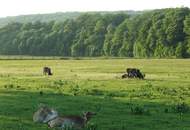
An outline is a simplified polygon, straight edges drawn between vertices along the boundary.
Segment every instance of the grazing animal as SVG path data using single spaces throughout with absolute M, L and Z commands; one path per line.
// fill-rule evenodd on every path
M 139 69 L 133 68 L 127 68 L 126 71 L 128 73 L 123 74 L 122 77 L 123 78 L 135 78 L 144 79 L 145 75 L 141 73 Z
M 58 116 L 58 112 L 55 110 L 51 108 L 45 107 L 47 106 L 43 106 L 41 107 L 34 113 L 33 117 L 33 121 L 35 122 L 42 123 L 46 123 L 55 118 Z
M 61 117 L 59 116 L 48 122 L 48 126 L 51 128 L 57 127 L 62 128 L 71 128 L 80 129 L 84 127 L 93 115 L 96 115 L 96 113 L 90 112 L 85 112 L 84 111 L 83 116 L 65 116 Z
M 43 74 L 46 75 L 53 75 L 52 71 L 51 73 L 51 68 L 47 67 L 44 67 L 43 70 Z

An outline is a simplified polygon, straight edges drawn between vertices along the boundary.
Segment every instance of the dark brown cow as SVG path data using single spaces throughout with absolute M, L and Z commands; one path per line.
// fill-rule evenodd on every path
M 43 70 L 43 74 L 46 75 L 53 75 L 51 71 L 51 68 L 47 67 L 44 67 Z
M 123 78 L 135 78 L 144 79 L 145 75 L 141 73 L 139 69 L 133 68 L 127 68 L 126 71 L 128 73 L 123 74 L 122 77 Z

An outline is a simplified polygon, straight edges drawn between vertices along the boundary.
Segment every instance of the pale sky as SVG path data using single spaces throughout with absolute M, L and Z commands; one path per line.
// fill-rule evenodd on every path
M 78 11 L 108 11 L 127 10 L 139 10 L 156 9 L 174 7 L 182 7 L 180 6 L 190 7 L 190 0 L 0 0 L 0 17 L 13 16 L 19 15 L 34 14 L 52 13 L 57 12 Z

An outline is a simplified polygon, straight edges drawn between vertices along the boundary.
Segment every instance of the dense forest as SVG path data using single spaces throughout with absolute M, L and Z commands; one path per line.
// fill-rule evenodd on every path
M 34 22 L 38 21 L 45 22 L 55 21 L 59 21 L 61 22 L 66 20 L 67 19 L 74 19 L 81 15 L 82 14 L 84 13 L 78 12 L 56 12 L 58 13 L 42 14 L 34 14 L 28 15 L 12 16 L 4 17 L 0 18 L 0 27 L 2 27 L 6 25 L 8 24 L 6 23 L 14 22 L 25 23 L 30 22 Z
M 0 18 L 0 27 L 2 27 L 6 25 L 8 24 L 6 23 L 15 22 L 23 23 L 32 22 L 38 22 L 36 21 L 45 22 L 52 22 L 50 21 L 62 22 L 68 19 L 75 19 L 81 15 L 87 13 L 85 12 L 55 12 L 57 13 L 41 14 L 36 14 L 26 15 L 12 16 L 4 17 Z M 134 15 L 142 13 L 142 11 L 135 11 L 129 10 L 127 11 L 102 11 L 98 12 L 100 14 L 112 14 L 125 13 L 130 15 Z M 96 14 L 97 12 L 96 12 L 90 11 L 92 12 L 88 12 L 88 14 Z
M 33 55 L 50 56 L 48 55 L 57 56 L 104 56 L 127 57 L 159 57 L 157 58 L 166 57 L 183 58 L 190 57 L 190 8 L 171 8 L 169 9 L 162 9 L 150 11 L 146 11 L 135 15 L 131 15 L 127 13 L 84 13 L 73 19 L 69 19 L 62 21 L 58 20 L 43 22 L 45 21 L 25 22 L 24 23 L 18 22 L 12 22 L 0 28 L 0 54 L 11 55 Z

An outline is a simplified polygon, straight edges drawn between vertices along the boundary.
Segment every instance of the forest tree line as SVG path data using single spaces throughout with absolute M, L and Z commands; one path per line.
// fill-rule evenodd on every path
M 88 13 L 82 14 L 78 17 L 74 19 L 68 19 L 64 21 L 60 21 L 40 22 L 41 21 L 22 23 L 9 23 L 0 29 L 0 54 L 9 55 L 29 55 L 52 56 L 87 56 L 104 56 L 127 57 L 159 57 L 157 58 L 166 57 L 174 57 L 179 58 L 190 57 L 190 12 L 189 8 L 171 8 L 169 9 L 164 9 L 149 11 L 135 15 L 129 15 L 126 13 L 110 13 L 106 14 L 96 13 L 90 14 Z
M 81 15 L 82 14 L 84 13 L 82 12 L 57 12 L 57 13 L 41 14 L 36 14 L 26 15 L 12 16 L 4 17 L 0 18 L 0 27 L 2 27 L 6 25 L 8 24 L 6 23 L 14 22 L 25 23 L 30 22 L 34 22 L 38 21 L 45 22 L 55 21 L 59 21 L 61 22 L 66 20 L 67 19 L 72 19 L 70 18 L 74 19 Z

